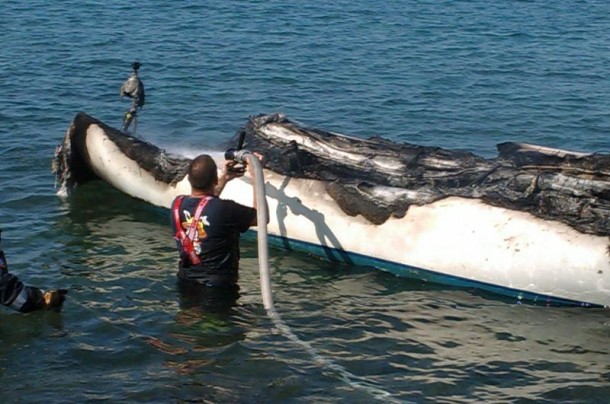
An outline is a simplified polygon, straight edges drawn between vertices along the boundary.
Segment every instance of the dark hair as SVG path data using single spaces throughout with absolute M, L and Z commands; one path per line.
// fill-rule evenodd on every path
M 190 162 L 188 173 L 188 179 L 191 185 L 191 187 L 200 190 L 206 190 L 216 185 L 217 177 L 217 167 L 215 162 L 210 155 L 203 154 L 198 156 Z

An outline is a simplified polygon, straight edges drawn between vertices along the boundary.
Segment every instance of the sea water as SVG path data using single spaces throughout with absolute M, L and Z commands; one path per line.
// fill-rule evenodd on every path
M 486 1 L 480 0 L 296 1 L 41 1 L 3 0 L 0 4 L 0 221 L 9 268 L 30 285 L 70 289 L 63 312 L 22 314 L 0 308 L 0 402 L 368 402 L 389 400 L 412 402 L 607 402 L 610 395 L 610 314 L 604 310 L 534 307 L 471 290 L 449 288 L 403 279 L 369 268 L 331 263 L 294 252 L 270 250 L 274 304 L 289 329 L 325 360 L 321 361 L 279 331 L 263 309 L 258 282 L 256 244 L 250 239 L 243 243 L 240 297 L 232 302 L 212 298 L 194 301 L 180 293 L 175 282 L 175 249 L 166 214 L 98 182 L 81 186 L 68 198 L 59 198 L 49 164 L 74 115 L 81 110 L 117 128 L 130 102 L 119 98 L 119 87 L 130 74 L 132 61 L 141 61 L 140 76 L 146 88 L 146 104 L 138 116 L 137 134 L 168 151 L 191 156 L 227 141 L 253 114 L 280 112 L 308 126 L 364 138 L 376 135 L 395 141 L 467 150 L 485 157 L 495 157 L 497 142 L 518 141 L 588 152 L 607 152 L 610 148 L 609 75 L 610 3 L 603 1 Z M 388 393 L 385 399 L 357 387 L 327 365 L 334 363 L 366 385 Z

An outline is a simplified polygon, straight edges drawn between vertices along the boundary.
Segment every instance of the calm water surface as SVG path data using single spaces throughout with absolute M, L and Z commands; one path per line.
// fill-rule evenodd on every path
M 49 163 L 73 116 L 83 110 L 116 127 L 129 103 L 117 95 L 133 60 L 139 60 L 148 98 L 137 127 L 145 139 L 169 150 L 192 155 L 226 141 L 252 114 L 280 112 L 307 125 L 366 138 L 375 134 L 397 141 L 469 150 L 487 157 L 496 155 L 496 143 L 513 140 L 590 152 L 610 150 L 609 75 L 610 3 L 603 1 L 437 1 L 336 2 L 238 1 L 34 1 L 4 0 L 0 5 L 0 224 L 11 269 L 32 285 L 70 288 L 64 312 L 23 314 L 0 310 L 0 402 L 7 402 L 391 402 L 607 402 L 610 395 L 610 314 L 604 310 L 562 309 L 526 306 L 474 291 L 446 288 L 398 278 L 371 268 L 340 265 L 282 250 L 271 250 L 272 286 L 276 308 L 299 342 L 292 341 L 265 313 L 260 295 L 255 241 L 245 240 L 238 299 L 190 295 L 175 286 L 175 258 L 167 214 L 99 183 L 86 184 L 67 199 L 57 197 Z

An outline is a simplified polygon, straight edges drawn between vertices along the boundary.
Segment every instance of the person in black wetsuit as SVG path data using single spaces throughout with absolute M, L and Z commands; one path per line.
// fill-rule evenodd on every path
M 240 255 L 239 245 L 240 235 L 257 224 L 257 202 L 254 194 L 254 206 L 250 207 L 242 205 L 231 200 L 226 200 L 219 197 L 226 184 L 233 179 L 244 175 L 244 170 L 235 170 L 233 161 L 226 161 L 219 177 L 215 161 L 208 155 L 197 156 L 191 163 L 188 172 L 188 179 L 191 185 L 191 195 L 182 195 L 177 197 L 172 204 L 171 214 L 171 222 L 180 255 L 179 269 L 177 276 L 182 284 L 201 285 L 223 288 L 237 288 L 239 259 Z M 248 167 L 254 191 L 255 183 L 252 167 Z
M 28 286 L 22 283 L 16 275 L 9 273 L 8 266 L 1 244 L 1 234 L 2 230 L 0 230 L 0 304 L 23 313 L 45 309 L 53 309 L 57 311 L 61 310 L 67 291 L 63 289 L 44 291 L 36 287 Z

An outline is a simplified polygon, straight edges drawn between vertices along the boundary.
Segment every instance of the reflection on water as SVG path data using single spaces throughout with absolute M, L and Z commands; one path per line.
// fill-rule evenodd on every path
M 195 151 L 225 141 L 252 114 L 278 112 L 315 127 L 365 138 L 375 135 L 423 145 L 462 149 L 487 157 L 496 156 L 496 143 L 515 140 L 587 152 L 608 150 L 608 96 L 606 57 L 608 1 L 589 1 L 586 7 L 573 7 L 573 2 L 445 2 L 439 15 L 439 1 L 381 2 L 372 14 L 369 2 L 326 2 L 315 7 L 293 7 L 278 15 L 278 2 L 249 2 L 247 10 L 234 2 L 158 2 L 163 8 L 120 2 L 80 2 L 78 7 L 65 7 L 64 2 L 36 2 L 36 8 L 4 0 L 4 35 L 2 72 L 14 79 L 1 81 L 0 217 L 10 268 L 34 285 L 70 288 L 64 312 L 22 314 L 0 311 L 0 402 L 108 402 L 113 403 L 250 402 L 368 402 L 373 401 L 311 359 L 311 355 L 275 329 L 265 313 L 260 295 L 255 243 L 245 241 L 238 299 L 227 308 L 210 307 L 186 300 L 176 285 L 175 249 L 165 214 L 99 183 L 86 184 L 64 202 L 55 195 L 49 162 L 74 113 L 84 110 L 112 125 L 119 124 L 123 106 L 116 95 L 124 73 L 126 41 L 147 56 L 142 72 L 151 98 L 137 132 L 162 147 Z M 271 277 L 275 306 L 292 331 L 324 357 L 401 400 L 420 402 L 605 402 L 610 395 L 610 313 L 602 310 L 532 307 L 465 290 L 439 287 L 357 267 L 331 264 L 305 255 L 271 250 Z M 95 15 L 97 24 L 88 24 L 82 15 Z M 244 55 L 262 55 L 262 60 L 244 61 Z M 188 60 L 177 56 L 192 48 Z M 126 10 L 139 17 L 124 19 Z
M 47 231 L 66 248 L 45 251 L 51 276 L 70 290 L 63 313 L 36 313 L 26 316 L 4 313 L 0 325 L 0 377 L 3 400 L 37 401 L 43 396 L 62 397 L 70 391 L 68 401 L 159 402 L 191 401 L 224 402 L 369 402 L 374 399 L 351 386 L 323 363 L 314 361 L 310 353 L 278 331 L 264 310 L 260 294 L 256 243 L 251 238 L 243 243 L 239 292 L 228 294 L 209 289 L 192 290 L 180 288 L 175 275 L 175 247 L 165 214 L 140 202 L 108 190 L 103 204 L 91 203 L 100 185 L 92 185 L 91 196 L 85 186 L 66 202 L 66 217 L 58 216 Z M 487 295 L 399 278 L 367 268 L 331 263 L 299 253 L 271 250 L 271 279 L 276 309 L 294 334 L 311 345 L 318 354 L 400 401 L 561 401 L 576 397 L 607 397 L 610 392 L 610 312 L 602 310 L 535 307 L 515 304 Z M 23 385 L 23 380 L 45 380 L 44 384 Z

